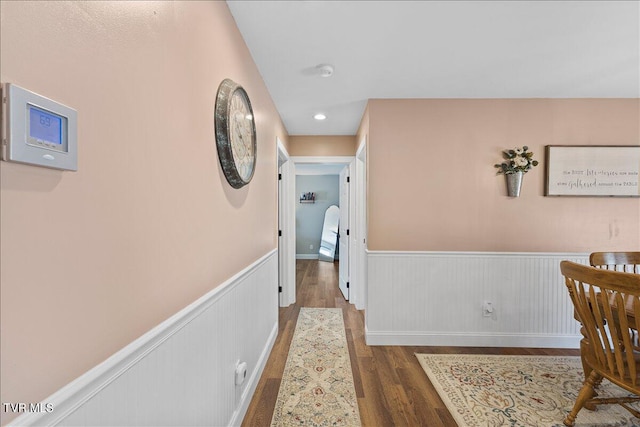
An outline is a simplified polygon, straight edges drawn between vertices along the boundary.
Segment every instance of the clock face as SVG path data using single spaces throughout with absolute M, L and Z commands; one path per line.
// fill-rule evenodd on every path
M 242 179 L 247 182 L 250 180 L 253 174 L 255 159 L 255 151 L 254 142 L 255 136 L 254 132 L 253 117 L 250 105 L 245 92 L 236 90 L 233 94 L 231 99 L 230 116 L 231 145 L 234 161 L 239 174 Z
M 219 160 L 226 178 L 230 185 L 235 188 L 240 188 L 249 183 L 253 176 L 256 162 L 256 138 L 255 125 L 250 100 L 243 88 L 229 79 L 225 79 L 219 87 L 216 102 L 215 126 L 216 130 L 216 142 Z

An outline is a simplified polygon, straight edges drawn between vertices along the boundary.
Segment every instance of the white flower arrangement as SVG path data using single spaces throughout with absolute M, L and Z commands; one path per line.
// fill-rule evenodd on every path
M 503 151 L 503 155 L 505 162 L 493 165 L 498 169 L 497 174 L 514 174 L 518 172 L 526 173 L 533 167 L 538 165 L 538 161 L 533 159 L 533 153 L 528 151 L 528 147 L 526 145 L 521 148 L 517 148 Z

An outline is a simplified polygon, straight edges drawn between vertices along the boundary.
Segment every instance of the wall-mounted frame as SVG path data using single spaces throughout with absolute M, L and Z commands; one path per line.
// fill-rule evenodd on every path
M 555 146 L 547 145 L 546 150 L 546 173 L 545 196 L 585 196 L 608 197 L 640 197 L 640 146 Z

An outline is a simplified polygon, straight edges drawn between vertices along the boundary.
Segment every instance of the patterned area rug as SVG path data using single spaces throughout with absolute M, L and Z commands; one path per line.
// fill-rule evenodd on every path
M 582 365 L 579 357 L 559 356 L 446 355 L 415 354 L 426 373 L 459 426 L 518 426 L 563 427 L 562 421 L 571 409 L 583 380 Z M 601 405 L 597 411 L 580 410 L 576 422 L 576 427 L 615 426 L 640 426 L 640 421 L 618 405 Z M 604 380 L 598 392 L 600 397 L 624 395 L 624 391 Z
M 301 308 L 285 367 L 271 425 L 278 426 L 361 426 L 360 419 L 341 309 L 313 308 Z

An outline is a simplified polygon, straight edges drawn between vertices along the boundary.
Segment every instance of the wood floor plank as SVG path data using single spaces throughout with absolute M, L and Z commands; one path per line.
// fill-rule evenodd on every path
M 346 329 L 347 344 L 348 346 L 351 364 L 354 381 L 354 386 L 356 393 L 356 397 L 360 398 L 364 396 L 364 391 L 361 380 L 359 364 L 358 364 L 353 342 L 353 338 L 352 336 L 351 329 Z
M 415 414 L 415 417 L 419 424 L 424 424 L 434 418 L 433 408 L 427 399 L 423 390 L 427 385 L 423 378 L 420 377 L 419 373 L 412 369 L 406 369 L 402 368 L 397 370 L 397 374 L 400 380 L 400 383 L 404 390 L 407 400 L 406 404 L 410 410 Z
M 377 375 L 378 371 L 376 359 L 372 357 L 358 358 L 360 369 L 360 374 L 365 396 L 358 401 L 361 414 L 361 421 L 364 426 L 375 426 L 379 425 L 390 426 L 394 425 L 386 398 L 384 388 L 380 377 Z M 362 412 L 364 411 L 366 415 L 363 419 Z
M 246 415 L 242 425 L 255 426 L 269 426 L 272 418 L 276 402 L 281 380 L 269 378 L 265 381 L 256 393 L 253 398 Z
M 419 425 L 433 427 L 456 427 L 456 423 L 417 360 L 414 353 L 455 354 L 487 354 L 508 355 L 512 354 L 579 355 L 579 350 L 475 347 L 366 346 L 364 334 L 364 312 L 357 310 L 345 300 L 338 287 L 339 264 L 322 262 L 315 260 L 298 260 L 296 264 L 296 304 L 279 309 L 279 333 L 242 424 L 243 426 L 262 427 L 270 424 L 290 344 L 294 333 L 298 315 L 301 307 L 342 308 L 360 415 L 363 426 Z

